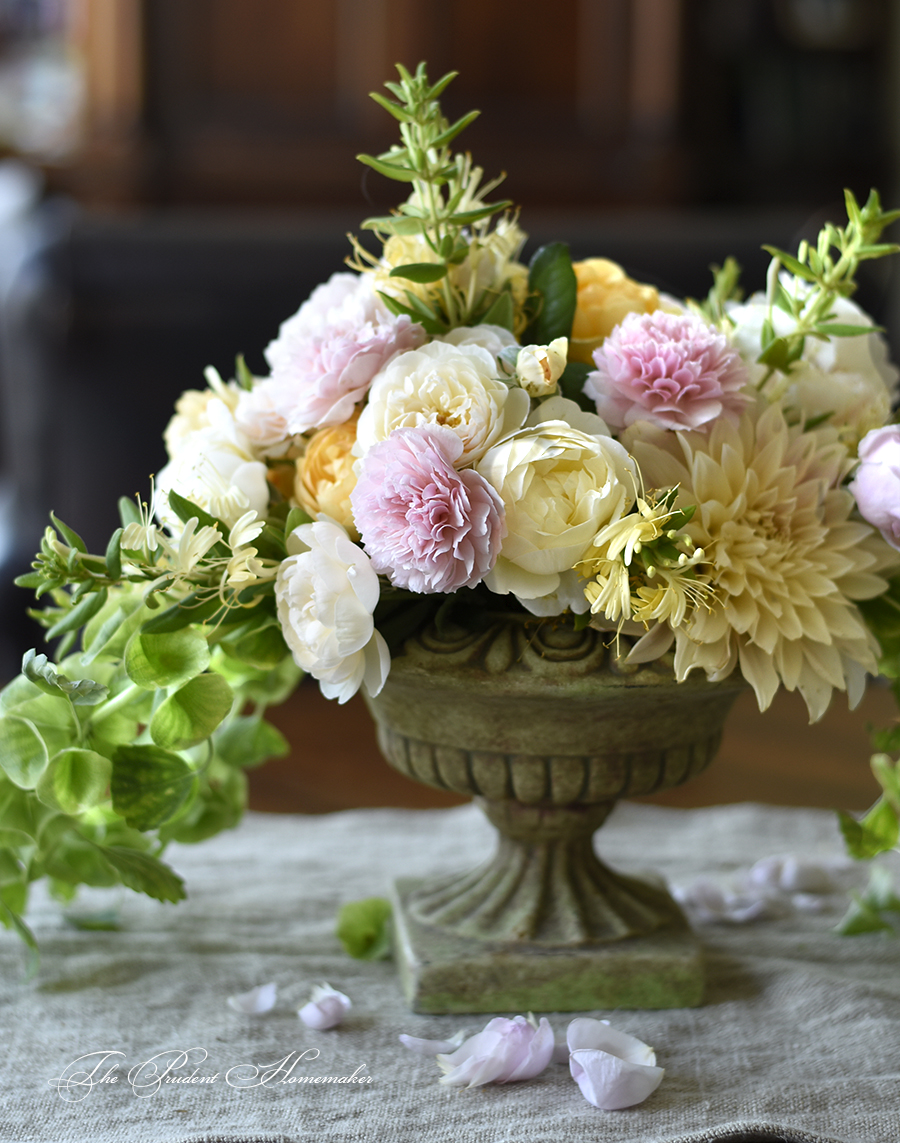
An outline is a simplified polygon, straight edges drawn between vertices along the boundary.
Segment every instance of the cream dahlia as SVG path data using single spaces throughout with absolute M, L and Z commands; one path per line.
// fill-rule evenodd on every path
M 862 697 L 866 672 L 877 672 L 877 646 L 854 602 L 880 595 L 888 585 L 877 572 L 889 562 L 888 548 L 871 526 L 852 518 L 854 498 L 840 483 L 848 468 L 847 453 L 832 431 L 802 433 L 787 425 L 780 407 L 770 406 L 760 413 L 748 412 L 736 426 L 721 418 L 709 433 L 667 433 L 643 424 L 623 435 L 649 486 L 680 487 L 678 503 L 699 506 L 684 530 L 705 553 L 704 572 L 714 590 L 711 608 L 697 608 L 675 633 L 675 669 L 679 681 L 699 667 L 713 680 L 727 676 L 737 664 L 755 692 L 761 710 L 768 707 L 780 683 L 803 694 L 813 722 L 825 714 L 833 689 L 846 690 L 852 706 Z

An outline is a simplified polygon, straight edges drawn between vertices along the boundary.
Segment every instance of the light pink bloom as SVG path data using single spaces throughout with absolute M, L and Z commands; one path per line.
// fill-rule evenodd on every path
M 496 490 L 474 470 L 457 471 L 453 466 L 463 452 L 463 442 L 450 428 L 428 425 L 395 430 L 388 438 L 372 446 L 360 463 L 359 478 L 350 498 L 355 522 L 374 570 L 389 576 L 393 585 L 424 593 L 449 593 L 478 583 L 493 567 L 506 532 L 503 504 Z
M 861 462 L 848 488 L 855 498 L 860 512 L 864 519 L 877 528 L 890 546 L 900 551 L 900 426 L 890 425 L 866 433 L 857 451 Z
M 570 1023 L 567 1033 L 570 1071 L 588 1102 L 601 1109 L 612 1110 L 630 1107 L 642 1102 L 659 1086 L 665 1071 L 657 1066 L 655 1054 L 650 1047 L 638 1039 L 611 1027 L 608 1022 L 587 1018 L 577 1018 Z
M 439 1065 L 445 1073 L 439 1082 L 451 1086 L 474 1087 L 493 1082 L 502 1083 L 530 1079 L 543 1072 L 550 1062 L 554 1051 L 554 1039 L 552 1030 L 546 1018 L 542 1018 L 539 1023 L 521 1016 L 511 1019 L 499 1017 L 491 1020 L 482 1031 L 464 1041 L 459 1048 L 449 1054 L 439 1054 L 436 1058 Z
M 373 378 L 396 352 L 417 348 L 425 339 L 424 329 L 404 315 L 394 316 L 386 310 L 366 277 L 349 274 L 337 274 L 316 290 L 296 314 L 281 325 L 278 338 L 269 345 L 264 353 L 271 368 L 271 386 L 267 397 L 276 413 L 281 415 L 290 434 L 346 422 L 353 414 L 354 406 L 364 398 Z
M 458 1049 L 466 1037 L 464 1030 L 460 1030 L 447 1040 L 433 1040 L 411 1036 L 406 1034 L 400 1034 L 399 1040 L 405 1047 L 419 1055 L 427 1057 L 434 1057 L 440 1054 L 449 1054 Z
M 307 1026 L 315 1030 L 327 1030 L 340 1024 L 352 1005 L 350 999 L 344 994 L 334 989 L 328 984 L 324 982 L 312 988 L 310 1001 L 298 1011 L 299 1018 Z
M 734 422 L 748 400 L 741 391 L 747 380 L 746 368 L 737 352 L 729 346 L 726 337 L 693 313 L 673 314 L 658 310 L 650 314 L 629 313 L 593 354 L 598 370 L 589 374 L 583 391 L 595 400 L 598 414 L 612 427 L 620 429 L 644 419 L 665 429 L 699 429 L 724 415 Z

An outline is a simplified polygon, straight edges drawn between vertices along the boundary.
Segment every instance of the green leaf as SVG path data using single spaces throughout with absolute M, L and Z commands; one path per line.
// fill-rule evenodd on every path
M 838 336 L 842 337 L 863 335 L 875 332 L 883 332 L 882 327 L 867 325 L 825 322 L 815 325 L 816 332 L 831 336 Z
M 302 525 L 312 523 L 313 519 L 306 511 L 301 508 L 295 507 L 290 510 L 285 523 L 284 531 L 285 541 L 297 527 Z
M 237 354 L 235 364 L 235 376 L 237 381 L 244 390 L 249 391 L 254 387 L 255 379 L 253 374 L 246 364 L 243 354 Z
M 28 949 L 25 979 L 29 980 L 34 977 L 39 967 L 40 955 L 38 945 L 33 933 L 18 914 L 14 912 L 4 900 L 0 897 L 0 918 L 6 926 L 14 929 L 23 941 Z
M 106 799 L 112 773 L 112 764 L 109 759 L 91 750 L 69 747 L 54 755 L 36 785 L 36 795 L 45 804 L 66 814 L 75 815 L 100 803 Z
M 900 833 L 900 825 L 895 811 L 886 799 L 881 798 L 860 821 L 843 811 L 839 811 L 840 826 L 848 852 L 857 860 L 868 860 L 895 847 Z
M 407 111 L 400 105 L 377 92 L 370 92 L 369 96 L 382 107 L 398 120 L 401 122 L 410 122 L 410 117 Z
M 794 256 L 773 246 L 763 245 L 763 249 L 767 251 L 770 255 L 778 260 L 782 265 L 796 276 L 808 281 L 813 282 L 816 280 L 816 276 L 811 269 L 802 263 Z
M 544 345 L 561 336 L 570 337 L 575 310 L 577 293 L 577 282 L 572 265 L 568 245 L 561 243 L 553 243 L 540 248 L 531 260 L 529 268 L 529 288 L 540 296 L 542 302 L 540 310 L 526 332 L 527 342 Z
M 394 267 L 390 272 L 390 277 L 400 278 L 418 283 L 429 283 L 437 281 L 445 277 L 448 269 L 444 262 L 436 263 L 425 262 L 423 263 L 415 263 Z
M 21 789 L 33 789 L 50 760 L 45 741 L 32 722 L 17 715 L 0 716 L 0 766 L 12 782 Z
M 257 766 L 271 757 L 283 757 L 290 753 L 290 745 L 283 735 L 275 727 L 258 716 L 245 716 L 235 718 L 215 736 L 215 748 L 218 755 L 229 765 L 244 768 Z
M 508 290 L 500 293 L 489 308 L 478 320 L 478 324 L 491 324 L 499 326 L 513 332 L 514 322 L 514 310 L 512 297 Z
M 140 510 L 135 500 L 130 499 L 126 497 L 120 497 L 118 501 L 118 509 L 121 522 L 123 528 L 133 523 L 137 524 L 141 524 L 141 517 Z
M 357 154 L 356 159 L 379 173 L 394 180 L 406 182 L 413 182 L 418 177 L 416 171 L 409 168 L 396 165 L 365 154 Z
M 361 229 L 379 231 L 400 236 L 419 235 L 423 230 L 423 220 L 413 217 L 397 215 L 385 216 L 367 218 L 361 225 Z
M 45 581 L 43 575 L 39 572 L 30 572 L 19 576 L 14 579 L 14 585 L 20 587 L 33 590 L 42 586 Z
M 230 712 L 234 696 L 230 687 L 221 675 L 212 673 L 199 675 L 177 690 L 164 701 L 156 711 L 150 723 L 150 735 L 154 742 L 165 749 L 184 749 L 198 744 L 208 737 Z
M 835 929 L 838 934 L 849 936 L 855 936 L 873 932 L 884 931 L 893 932 L 893 926 L 881 916 L 878 911 L 854 893 L 853 898 L 847 912 Z
M 123 529 L 119 528 L 114 531 L 108 543 L 105 555 L 105 560 L 109 577 L 114 580 L 120 580 L 122 575 L 121 558 L 121 538 Z
M 345 904 L 339 912 L 336 933 L 346 952 L 354 958 L 368 960 L 387 959 L 391 953 L 392 938 L 391 929 L 391 904 L 386 898 L 373 897 Z
M 891 759 L 884 754 L 875 754 L 870 761 L 870 766 L 876 778 L 884 791 L 885 796 L 893 805 L 896 810 L 900 813 L 900 762 L 892 763 Z M 900 727 L 895 727 L 894 731 L 900 739 Z
M 893 880 L 890 870 L 883 866 L 876 866 L 871 869 L 869 883 L 865 891 L 863 899 L 868 904 L 882 912 L 900 912 L 900 900 L 894 891 Z
M 505 210 L 513 205 L 512 200 L 504 200 L 491 204 L 487 204 L 479 209 L 452 213 L 446 220 L 452 224 L 458 226 L 469 226 L 500 211 Z
M 229 652 L 235 657 L 255 667 L 262 669 L 269 669 L 275 666 L 289 653 L 279 625 L 273 624 L 258 630 L 250 631 L 229 645 Z
M 161 901 L 178 902 L 186 897 L 183 880 L 167 865 L 148 854 L 121 846 L 95 845 L 105 860 L 127 887 Z
M 48 641 L 68 632 L 77 630 L 83 626 L 104 607 L 107 601 L 108 593 L 106 587 L 87 596 L 49 629 L 46 636 Z
M 84 541 L 80 535 L 56 517 L 55 513 L 51 512 L 50 519 L 58 531 L 64 538 L 69 546 L 84 554 L 87 554 L 87 548 Z
M 25 653 L 22 663 L 22 674 L 46 694 L 56 697 L 67 697 L 77 705 L 95 705 L 103 701 L 109 692 L 107 687 L 90 679 L 71 680 L 61 673 L 57 673 L 48 662 L 46 655 L 38 655 L 34 649 Z
M 119 748 L 113 756 L 111 786 L 113 808 L 129 826 L 139 830 L 153 829 L 172 818 L 189 795 L 195 775 L 189 765 L 179 755 L 148 745 L 128 745 Z
M 159 634 L 144 630 L 135 632 L 127 646 L 125 656 L 126 671 L 133 682 L 147 689 L 171 686 L 178 686 L 206 670 L 209 664 L 210 653 L 207 641 L 202 633 L 188 627 L 176 631 Z

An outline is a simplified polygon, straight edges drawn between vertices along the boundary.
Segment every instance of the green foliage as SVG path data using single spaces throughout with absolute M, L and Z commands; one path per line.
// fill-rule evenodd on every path
M 126 670 L 132 681 L 145 688 L 178 686 L 206 670 L 209 664 L 210 654 L 208 643 L 201 631 L 186 627 L 170 633 L 157 634 L 146 631 L 136 631 L 127 645 L 125 657 Z
M 900 900 L 894 891 L 890 871 L 881 866 L 872 868 L 868 887 L 862 895 L 854 893 L 847 912 L 838 925 L 836 931 L 843 935 L 851 935 L 856 936 L 874 932 L 896 933 L 896 925 L 900 918 Z
M 234 698 L 232 689 L 220 674 L 208 673 L 195 677 L 169 695 L 156 710 L 150 722 L 150 735 L 156 745 L 166 749 L 181 750 L 197 745 L 209 737 L 231 711 Z
M 558 337 L 570 337 L 576 307 L 577 289 L 577 280 L 573 269 L 568 246 L 563 243 L 554 243 L 540 247 L 531 260 L 529 268 L 529 288 L 534 300 L 532 304 L 533 317 L 525 333 L 523 342 L 533 344 L 547 344 Z
M 113 756 L 111 790 L 113 808 L 129 826 L 141 831 L 156 828 L 172 818 L 189 795 L 194 779 L 194 771 L 180 755 L 150 745 L 129 745 L 118 748 Z
M 389 900 L 378 897 L 372 897 L 345 904 L 339 911 L 336 932 L 346 952 L 354 958 L 366 960 L 377 960 L 390 958 L 392 946 L 391 918 L 392 910 Z

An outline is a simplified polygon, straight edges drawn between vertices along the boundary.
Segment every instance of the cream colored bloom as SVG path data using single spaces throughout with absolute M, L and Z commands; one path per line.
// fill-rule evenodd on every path
M 522 431 L 492 448 L 476 467 L 501 495 L 505 506 L 508 532 L 495 567 L 484 580 L 492 591 L 532 599 L 558 592 L 561 575 L 584 559 L 598 530 L 627 511 L 634 499 L 637 482 L 636 467 L 624 448 L 610 437 L 586 434 L 561 420 L 552 420 Z
M 546 346 L 530 345 L 521 348 L 516 360 L 516 373 L 522 387 L 534 398 L 546 397 L 556 391 L 558 382 L 566 366 L 567 360 L 568 338 L 559 337 Z
M 394 429 L 440 424 L 451 429 L 462 440 L 463 452 L 457 466 L 462 468 L 478 460 L 492 445 L 520 428 L 528 414 L 530 402 L 524 390 L 509 387 L 498 379 L 497 360 L 486 350 L 474 344 L 453 345 L 436 341 L 415 350 L 399 354 L 375 377 L 370 390 L 368 402 L 360 416 L 357 429 L 357 453 L 364 455 L 372 445 L 387 438 Z
M 302 507 L 314 518 L 322 513 L 343 526 L 353 540 L 360 538 L 353 519 L 350 496 L 356 484 L 353 450 L 356 440 L 356 419 L 345 424 L 322 429 L 315 433 L 310 440 L 304 455 L 296 460 L 295 495 Z
M 840 485 L 848 467 L 847 453 L 832 431 L 806 432 L 788 426 L 779 406 L 746 413 L 737 426 L 720 419 L 708 437 L 699 433 L 671 434 L 641 424 L 623 435 L 647 482 L 662 487 L 680 486 L 680 502 L 697 505 L 697 512 L 684 529 L 705 553 L 703 568 L 715 593 L 710 611 L 699 607 L 676 633 L 675 670 L 680 680 L 699 667 L 713 680 L 724 678 L 737 666 L 755 690 L 760 709 L 767 708 L 780 684 L 803 695 L 814 722 L 826 711 L 833 689 L 847 690 L 852 706 L 862 697 L 866 672 L 877 671 L 877 647 L 853 601 L 871 598 L 886 590 L 886 581 L 876 572 L 882 563 L 883 543 L 872 527 L 852 519 L 853 496 Z
M 208 428 L 210 424 L 208 412 L 209 401 L 216 399 L 224 403 L 232 413 L 236 410 L 242 391 L 234 382 L 225 383 L 216 369 L 211 366 L 206 369 L 204 374 L 209 386 L 205 391 L 187 390 L 176 400 L 175 414 L 170 420 L 164 432 L 164 439 L 169 457 L 173 458 L 192 434 L 199 430 Z

